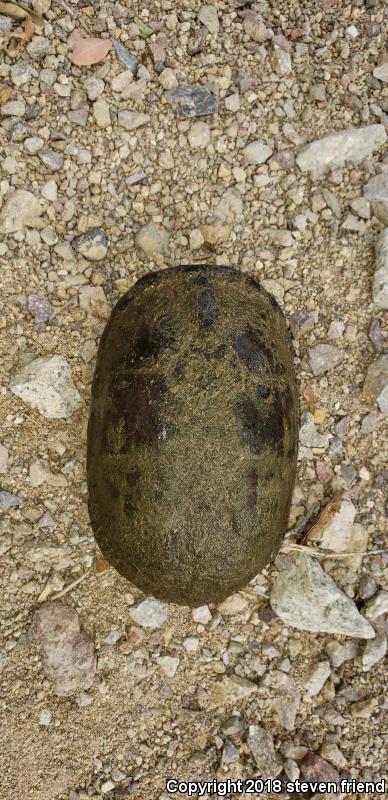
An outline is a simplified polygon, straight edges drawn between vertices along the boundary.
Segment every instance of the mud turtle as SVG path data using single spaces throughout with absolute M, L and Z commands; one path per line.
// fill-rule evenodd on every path
M 88 434 L 88 475 L 90 520 L 98 543 L 108 562 L 143 591 L 172 602 L 194 606 L 221 600 L 248 583 L 276 555 L 285 531 L 295 477 L 298 434 L 298 408 L 292 346 L 285 319 L 276 301 L 252 278 L 231 268 L 196 265 L 161 270 L 144 276 L 117 302 L 101 339 L 93 385 Z

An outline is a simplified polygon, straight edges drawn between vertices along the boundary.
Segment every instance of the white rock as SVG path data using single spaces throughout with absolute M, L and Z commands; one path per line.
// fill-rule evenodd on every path
M 217 7 L 214 5 L 203 5 L 199 10 L 198 15 L 198 19 L 207 29 L 212 35 L 217 35 L 219 30 L 219 23 L 217 11 Z
M 80 404 L 81 398 L 73 383 L 70 368 L 65 358 L 59 355 L 55 355 L 49 358 L 38 358 L 23 367 L 12 377 L 10 387 L 12 392 L 41 413 L 45 417 L 52 419 L 58 419 L 70 417 Z
M 382 634 L 378 634 L 373 640 L 368 641 L 361 657 L 362 670 L 365 672 L 370 670 L 375 664 L 379 662 L 385 657 L 387 650 L 387 640 L 386 636 Z
M 52 720 L 52 715 L 50 711 L 46 709 L 42 709 L 39 714 L 39 725 L 44 727 L 49 726 Z
M 251 142 L 244 147 L 242 151 L 245 160 L 248 164 L 255 165 L 259 165 L 265 163 L 269 159 L 273 152 L 273 151 L 270 147 L 260 140 L 256 140 Z
M 375 150 L 381 147 L 388 140 L 384 125 L 378 124 L 357 128 L 352 128 L 326 136 L 309 144 L 302 148 L 295 160 L 302 171 L 309 171 L 318 177 L 328 170 L 343 166 L 347 162 L 358 164 L 371 156 Z
M 195 230 L 191 231 L 189 236 L 190 248 L 193 251 L 200 248 L 203 244 L 204 242 L 204 238 L 202 232 L 198 229 L 193 229 Z
M 154 597 L 150 596 L 141 601 L 136 605 L 130 608 L 128 613 L 135 623 L 143 627 L 150 628 L 159 628 L 164 624 L 167 619 L 167 614 L 162 603 Z
M 175 674 L 181 660 L 178 657 L 162 656 L 157 657 L 157 662 L 160 667 L 163 671 L 168 677 L 174 677 Z
M 199 644 L 199 639 L 196 637 L 188 637 L 183 640 L 183 645 L 187 652 L 196 652 L 198 648 Z
M 378 308 L 388 309 L 388 227 L 381 232 L 376 241 L 375 252 L 376 264 L 376 268 L 373 279 L 373 301 Z
M 52 202 L 57 202 L 57 185 L 54 179 L 51 179 L 44 184 L 41 191 L 42 196 L 46 199 Z
M 346 551 L 349 547 L 352 535 L 353 525 L 356 513 L 356 509 L 350 499 L 344 498 L 336 503 L 330 503 L 326 508 L 314 528 L 314 539 L 318 540 L 322 548 L 334 551 L 338 553 Z
M 331 668 L 330 661 L 326 660 L 318 663 L 313 667 L 308 676 L 305 683 L 305 688 L 310 696 L 314 696 L 320 692 L 331 673 Z
M 383 614 L 388 613 L 388 591 L 381 590 L 374 595 L 366 604 L 363 609 L 366 617 L 371 620 L 374 620 Z
M 230 95 L 228 95 L 225 99 L 225 108 L 229 111 L 234 113 L 238 111 L 240 108 L 240 97 L 238 93 L 234 93 Z
M 118 124 L 126 130 L 132 131 L 149 123 L 151 117 L 147 114 L 125 110 L 123 110 L 118 112 Z
M 292 625 L 298 629 L 316 632 L 338 633 L 358 638 L 374 638 L 375 631 L 365 618 L 360 614 L 354 602 L 344 593 L 337 586 L 330 576 L 326 574 L 316 559 L 301 553 L 295 559 L 294 565 L 289 569 L 282 571 L 276 579 L 271 592 L 270 601 L 272 608 L 285 623 Z
M 199 607 L 192 610 L 192 618 L 195 622 L 203 624 L 207 624 L 212 618 L 212 616 L 208 606 L 204 605 Z
M 31 191 L 20 189 L 14 192 L 9 199 L 7 199 L 0 213 L 0 233 L 12 233 L 23 230 L 24 227 L 33 225 L 42 214 L 43 209 L 39 201 Z
M 211 134 L 210 129 L 208 124 L 204 122 L 198 121 L 192 125 L 189 131 L 188 136 L 189 144 L 192 149 L 199 149 L 206 148 L 210 144 L 211 138 Z

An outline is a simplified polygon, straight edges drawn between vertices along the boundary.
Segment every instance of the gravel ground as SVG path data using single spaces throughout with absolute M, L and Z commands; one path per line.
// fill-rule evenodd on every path
M 2 36 L 1 81 L 0 253 L 1 423 L 0 435 L 1 705 L 2 798 L 16 800 L 82 800 L 105 797 L 167 800 L 166 778 L 217 780 L 276 776 L 284 782 L 300 778 L 378 780 L 387 762 L 386 703 L 383 692 L 387 629 L 387 559 L 383 509 L 387 475 L 384 441 L 387 406 L 383 316 L 386 300 L 388 246 L 379 256 L 381 287 L 375 287 L 376 243 L 388 220 L 388 123 L 387 4 L 376 0 L 237 3 L 109 2 L 32 0 L 32 8 L 45 19 L 18 53 L 5 32 L 22 30 L 18 22 L 0 14 Z M 290 531 L 302 531 L 327 501 L 344 494 L 318 528 L 315 545 L 339 552 L 374 551 L 372 555 L 319 560 L 324 570 L 353 601 L 346 608 L 360 626 L 359 610 L 374 628 L 351 636 L 323 627 L 312 596 L 313 631 L 300 630 L 297 613 L 285 621 L 269 604 L 272 584 L 285 594 L 299 555 L 285 550 L 250 585 L 218 607 L 191 609 L 156 603 L 142 605 L 143 595 L 111 569 L 98 553 L 88 521 L 85 470 L 86 424 L 97 343 L 113 304 L 142 274 L 181 263 L 230 264 L 257 277 L 281 304 L 293 331 L 300 394 L 301 430 L 297 485 L 291 510 Z M 336 131 L 343 135 L 307 151 L 304 146 Z M 102 59 L 96 64 L 81 64 L 86 52 Z M 52 609 L 50 601 L 81 579 Z M 104 39 L 87 48 L 86 36 Z

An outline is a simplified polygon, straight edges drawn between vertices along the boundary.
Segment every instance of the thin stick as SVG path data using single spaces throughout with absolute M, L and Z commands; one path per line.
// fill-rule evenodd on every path
M 50 599 L 55 600 L 65 595 L 66 594 L 78 585 L 87 577 L 91 574 L 89 569 L 86 573 L 74 581 Z
M 285 543 L 281 548 L 281 550 L 287 549 L 288 550 L 294 550 L 308 552 L 311 556 L 319 558 L 336 559 L 346 558 L 350 556 L 362 556 L 362 557 L 381 554 L 388 552 L 388 548 L 368 551 L 353 551 L 336 553 L 330 552 L 328 553 L 305 546 L 294 543 Z

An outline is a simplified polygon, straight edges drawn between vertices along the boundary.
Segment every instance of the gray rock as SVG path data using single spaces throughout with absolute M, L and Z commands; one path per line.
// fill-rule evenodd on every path
M 99 128 L 103 129 L 111 125 L 110 107 L 106 99 L 101 97 L 93 103 L 93 114 L 96 124 Z M 123 111 L 118 113 L 124 113 Z
M 363 574 L 360 579 L 358 594 L 361 599 L 366 600 L 370 599 L 375 594 L 377 590 L 377 586 L 375 581 L 373 577 L 367 574 Z
M 53 309 L 50 303 L 46 297 L 37 295 L 28 295 L 28 310 L 34 318 L 36 324 L 43 324 L 47 322 L 53 312 Z
M 388 354 L 384 354 L 370 364 L 367 374 L 363 389 L 363 394 L 364 398 L 377 403 L 383 416 L 388 416 Z
M 139 169 L 126 178 L 125 182 L 127 186 L 132 186 L 142 182 L 147 179 L 147 176 L 143 169 Z
M 139 61 L 130 53 L 126 47 L 117 40 L 113 38 L 113 44 L 118 60 L 129 69 L 130 69 L 133 75 L 136 76 L 140 65 Z
M 319 344 L 308 349 L 310 366 L 314 375 L 318 376 L 332 369 L 342 362 L 345 354 L 343 350 L 341 350 L 333 345 L 325 344 Z
M 169 242 L 169 233 L 163 226 L 150 221 L 139 229 L 135 237 L 135 243 L 137 248 L 145 255 L 151 258 L 156 255 L 163 254 L 167 251 Z
M 373 76 L 379 80 L 383 82 L 388 83 L 388 61 L 387 63 L 386 61 L 376 67 L 373 71 Z
M 218 112 L 218 98 L 209 91 L 204 85 L 197 84 L 182 86 L 168 91 L 164 94 L 166 99 L 178 112 L 181 117 L 194 117 L 210 115 Z
M 12 27 L 12 21 L 9 17 L 1 15 L 0 16 L 0 33 L 6 33 L 11 31 Z
M 352 201 L 350 205 L 353 211 L 362 219 L 367 220 L 370 218 L 370 202 L 364 197 L 359 197 Z
M 348 213 L 341 226 L 344 231 L 348 231 L 358 233 L 363 233 L 365 230 L 365 223 L 352 214 Z
M 217 7 L 213 5 L 204 5 L 199 9 L 198 14 L 198 19 L 204 26 L 212 35 L 217 35 L 219 30 L 219 23 L 217 11 Z
M 373 301 L 378 308 L 388 309 L 388 227 L 381 232 L 376 241 L 375 252 L 376 264 L 376 268 L 373 279 L 373 285 L 372 289 L 373 295 Z
M 388 172 L 383 172 L 370 179 L 364 188 L 364 197 L 371 202 L 373 214 L 388 225 Z
M 4 116 L 19 117 L 23 117 L 25 113 L 26 107 L 24 101 L 14 100 L 10 100 L 3 104 L 0 108 L 0 113 Z
M 57 152 L 48 147 L 44 147 L 38 151 L 38 155 L 44 165 L 48 168 L 50 172 L 55 172 L 60 170 L 63 168 L 64 160 L 62 156 Z
M 248 36 L 258 43 L 262 43 L 271 37 L 271 32 L 267 29 L 261 16 L 252 11 L 248 11 L 243 20 L 243 27 Z
M 34 155 L 38 153 L 44 146 L 44 141 L 41 137 L 37 136 L 27 137 L 24 142 L 24 147 L 29 154 Z
M 269 159 L 273 152 L 274 151 L 263 142 L 259 140 L 255 140 L 246 145 L 243 149 L 242 152 L 244 159 L 248 164 L 255 165 L 259 165 L 265 163 Z
M 339 132 L 331 134 L 323 138 L 310 143 L 301 149 L 296 159 L 297 164 L 302 171 L 309 171 L 318 177 L 328 170 L 344 166 L 347 161 L 356 164 L 361 163 L 386 142 L 387 136 L 384 126 L 380 124 L 376 124 L 359 128 L 352 128 Z
M 105 85 L 103 80 L 95 76 L 91 76 L 85 81 L 84 85 L 85 89 L 88 99 L 92 102 L 96 101 L 101 95 L 104 91 Z
M 274 43 L 273 50 L 271 60 L 272 66 L 276 74 L 282 76 L 286 76 L 292 73 L 292 64 L 291 57 L 290 53 L 285 50 L 281 47 Z
M 387 650 L 387 640 L 386 636 L 382 634 L 378 634 L 373 640 L 368 641 L 361 657 L 362 670 L 365 672 L 370 670 L 373 666 L 385 657 Z
M 146 598 L 137 604 L 129 609 L 129 615 L 136 624 L 148 628 L 161 628 L 167 619 L 167 614 L 163 605 L 160 601 L 151 596 Z
M 258 692 L 258 687 L 256 683 L 248 680 L 237 675 L 224 675 L 221 680 L 216 682 L 212 689 L 209 708 L 217 708 L 226 705 L 234 705 L 239 702 L 244 700 L 254 693 Z
M 0 491 L 0 512 L 6 512 L 11 508 L 15 508 L 19 507 L 21 503 L 20 499 L 16 496 L 6 491 Z
M 197 149 L 206 148 L 210 144 L 211 138 L 211 132 L 209 127 L 207 123 L 199 121 L 192 125 L 188 133 L 188 138 L 191 149 Z
M 275 750 L 273 737 L 271 733 L 265 730 L 263 726 L 257 724 L 249 726 L 247 738 L 247 744 L 250 749 L 260 775 L 267 778 L 274 778 L 279 775 L 283 768 L 282 761 L 280 757 Z
M 118 112 L 118 124 L 126 130 L 132 131 L 149 123 L 150 119 L 149 115 L 143 113 L 125 110 L 123 110 Z
M 299 432 L 299 441 L 303 446 L 311 448 L 325 448 L 329 445 L 330 435 L 328 434 L 320 434 L 316 427 L 314 417 L 310 412 L 306 412 L 301 426 Z
M 372 318 L 371 321 L 368 335 L 377 353 L 383 353 L 385 348 L 384 347 L 384 341 L 381 330 L 381 321 L 377 318 Z
M 55 355 L 49 358 L 38 358 L 23 367 L 12 377 L 10 387 L 12 392 L 41 413 L 46 418 L 55 419 L 68 418 L 79 407 L 81 398 L 73 383 L 70 368 L 66 360 L 61 355 Z
M 368 434 L 374 431 L 376 427 L 377 421 L 377 417 L 375 413 L 371 412 L 365 416 L 362 421 L 360 430 L 362 435 Z
M 322 661 L 315 665 L 309 673 L 305 683 L 305 689 L 311 697 L 319 693 L 330 676 L 331 672 L 331 666 L 329 661 Z
M 381 590 L 375 594 L 372 599 L 368 601 L 365 605 L 363 610 L 367 619 L 374 620 L 383 614 L 388 613 L 388 591 Z
M 302 630 L 323 633 L 333 633 L 342 634 L 358 638 L 374 638 L 375 631 L 365 618 L 360 614 L 354 602 L 340 590 L 330 576 L 326 574 L 316 559 L 301 553 L 295 559 L 294 565 L 290 568 L 281 572 L 275 581 L 271 592 L 270 601 L 272 607 L 275 612 L 284 622 Z
M 23 189 L 19 189 L 14 192 L 9 199 L 6 200 L 0 214 L 0 232 L 5 234 L 17 232 L 28 226 L 33 226 L 36 221 L 43 213 L 43 208 L 38 200 L 32 192 Z
M 94 652 L 94 644 L 81 628 L 77 613 L 71 608 L 61 603 L 53 602 L 44 605 L 35 612 L 32 623 L 32 632 L 40 647 L 43 667 L 47 676 L 54 684 L 54 690 L 57 695 L 63 697 L 72 695 L 82 690 L 88 689 L 92 684 L 96 669 L 96 660 Z
M 108 246 L 108 240 L 103 229 L 98 227 L 89 228 L 85 233 L 75 237 L 72 241 L 72 245 L 73 249 L 89 261 L 95 262 L 103 260 L 107 254 Z
M 327 188 L 322 188 L 322 194 L 325 200 L 327 205 L 332 212 L 335 217 L 339 219 L 341 216 L 341 208 L 337 199 L 335 195 Z

